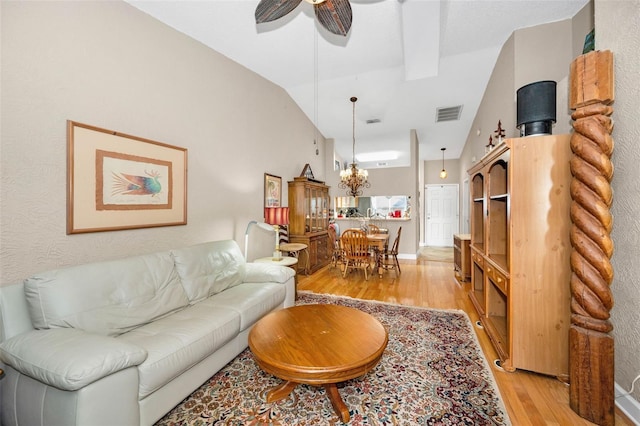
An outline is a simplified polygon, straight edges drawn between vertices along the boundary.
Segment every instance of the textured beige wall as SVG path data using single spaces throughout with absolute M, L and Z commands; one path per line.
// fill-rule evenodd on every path
M 243 247 L 245 228 L 250 219 L 262 220 L 263 172 L 283 176 L 283 200 L 287 200 L 286 180 L 298 175 L 306 162 L 311 164 L 318 178 L 324 177 L 324 143 L 320 144 L 320 156 L 315 156 L 313 125 L 281 88 L 121 1 L 88 2 L 1 2 L 1 93 L 0 286 L 12 283 L 40 271 L 57 267 L 157 251 L 210 240 L 235 239 Z M 66 236 L 66 123 L 68 119 L 188 148 L 189 163 L 188 178 L 188 225 L 182 226 L 74 235 Z M 272 234 L 254 236 L 260 250 L 251 255 L 269 255 Z
M 502 123 L 506 137 L 519 137 L 519 131 L 516 127 L 517 116 L 516 99 L 516 92 L 523 85 L 542 80 L 553 80 L 557 82 L 557 122 L 552 129 L 554 134 L 570 133 L 570 112 L 568 108 L 568 78 L 570 61 L 581 53 L 584 37 L 593 26 L 593 18 L 589 13 L 592 5 L 586 5 L 573 19 L 565 20 L 515 31 L 502 47 L 479 108 L 470 130 L 465 146 L 459 160 L 460 182 L 468 177 L 467 170 L 484 156 L 485 150 L 490 135 L 494 135 L 499 119 Z M 575 37 L 579 37 L 582 41 L 576 42 Z M 461 214 L 461 221 L 466 220 Z M 465 195 L 461 189 L 461 197 Z
M 640 180 L 640 88 L 640 30 L 640 0 L 610 1 L 597 0 L 595 7 L 596 49 L 601 50 L 610 50 L 614 53 L 615 71 L 615 97 L 613 118 L 615 125 L 613 132 L 615 147 L 612 159 L 615 168 L 612 184 L 614 195 L 612 210 L 614 221 L 612 235 L 615 247 L 612 259 L 615 276 L 611 287 L 615 305 L 612 311 L 612 318 L 614 326 L 616 382 L 628 391 L 634 378 L 640 374 L 640 298 L 640 192 L 638 188 Z M 633 397 L 640 402 L 640 387 L 637 381 Z

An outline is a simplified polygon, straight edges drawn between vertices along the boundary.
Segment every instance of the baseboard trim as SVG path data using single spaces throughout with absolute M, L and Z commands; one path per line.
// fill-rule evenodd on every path
M 408 254 L 398 253 L 398 259 L 413 260 L 417 260 L 417 254 Z
M 621 387 L 618 383 L 615 383 L 615 404 L 621 412 L 623 412 L 625 416 L 635 423 L 635 425 L 640 426 L 640 403 L 636 400 L 630 395 L 624 395 L 627 391 Z

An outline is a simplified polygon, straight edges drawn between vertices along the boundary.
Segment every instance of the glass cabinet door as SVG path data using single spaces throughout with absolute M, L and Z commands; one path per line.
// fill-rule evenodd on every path
M 305 226 L 304 233 L 315 233 L 327 230 L 329 223 L 329 211 L 330 203 L 327 187 L 310 184 L 304 185 L 304 199 L 303 206 L 304 222 Z
M 304 201 L 304 206 L 305 228 L 305 232 L 311 232 L 311 219 L 312 207 L 311 188 L 305 185 L 304 190 L 305 194 Z

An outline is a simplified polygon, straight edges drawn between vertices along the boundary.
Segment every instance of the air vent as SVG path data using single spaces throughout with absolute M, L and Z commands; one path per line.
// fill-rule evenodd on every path
M 370 119 L 366 120 L 367 125 L 368 124 L 372 124 L 379 123 L 381 122 L 381 120 L 376 118 L 374 119 Z
M 378 161 L 377 166 L 382 167 L 387 166 L 387 162 L 379 162 Z
M 462 105 L 457 105 L 459 106 L 437 108 L 436 122 L 454 121 L 459 120 L 462 108 Z

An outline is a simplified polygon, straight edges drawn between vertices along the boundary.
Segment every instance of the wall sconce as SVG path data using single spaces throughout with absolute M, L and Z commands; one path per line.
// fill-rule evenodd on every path
M 447 171 L 445 170 L 444 161 L 444 151 L 447 149 L 443 147 L 442 149 L 441 147 L 442 155 L 442 169 L 439 175 L 441 179 L 445 179 L 447 176 Z

